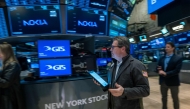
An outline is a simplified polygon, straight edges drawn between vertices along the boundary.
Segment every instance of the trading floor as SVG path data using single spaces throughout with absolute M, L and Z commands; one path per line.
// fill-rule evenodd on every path
M 159 88 L 160 86 L 158 84 L 158 77 L 149 77 L 150 89 L 150 96 L 149 96 L 145 98 L 144 99 L 144 109 L 161 109 L 162 105 L 161 100 L 160 88 Z M 179 99 L 180 97 L 180 109 L 190 109 L 190 84 L 185 84 L 181 83 L 180 90 Z M 168 91 L 168 109 L 173 109 L 173 104 L 172 99 L 170 93 L 170 91 Z

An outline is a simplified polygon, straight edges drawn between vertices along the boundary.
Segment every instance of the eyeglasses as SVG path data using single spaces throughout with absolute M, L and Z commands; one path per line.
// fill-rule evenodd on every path
M 123 46 L 111 46 L 111 49 L 115 49 L 113 48 L 117 47 L 121 48 Z

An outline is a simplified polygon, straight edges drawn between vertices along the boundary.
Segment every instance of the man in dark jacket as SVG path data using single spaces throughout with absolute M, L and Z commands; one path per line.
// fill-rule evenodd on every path
M 115 37 L 114 39 L 113 37 L 113 42 L 111 47 L 111 51 L 113 60 L 110 70 L 108 73 L 108 81 L 109 85 L 108 98 L 108 108 L 111 109 L 143 109 L 143 105 L 142 98 L 148 96 L 150 92 L 149 84 L 148 80 L 148 76 L 146 71 L 146 67 L 139 61 L 135 59 L 129 54 L 130 52 L 130 45 L 129 40 L 125 37 Z
M 182 66 L 182 57 L 175 55 L 174 52 L 175 47 L 173 43 L 169 42 L 166 45 L 165 52 L 166 50 L 166 56 L 160 58 L 159 63 L 158 61 L 158 65 L 157 72 L 158 72 L 160 76 L 159 75 L 159 80 L 161 92 L 162 98 L 162 105 L 163 103 L 162 109 L 167 109 L 167 95 L 168 89 L 170 89 L 173 100 L 174 105 L 174 109 L 179 109 L 179 99 L 178 97 L 180 81 L 179 78 L 179 73 Z

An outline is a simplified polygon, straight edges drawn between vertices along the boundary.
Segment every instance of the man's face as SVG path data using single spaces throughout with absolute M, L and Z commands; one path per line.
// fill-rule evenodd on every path
M 172 53 L 174 50 L 174 46 L 173 48 L 170 44 L 166 44 L 166 45 L 165 49 L 166 53 Z
M 110 51 L 111 51 L 112 57 L 113 58 L 119 61 L 122 57 L 121 56 L 122 52 L 122 48 L 119 46 L 118 45 L 118 41 L 114 40 L 116 41 L 113 41 Z

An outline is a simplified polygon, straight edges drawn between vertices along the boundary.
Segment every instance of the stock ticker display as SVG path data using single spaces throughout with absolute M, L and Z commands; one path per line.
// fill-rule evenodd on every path
M 185 44 L 190 43 L 190 32 L 183 32 L 181 33 L 180 33 L 173 35 L 175 39 L 175 45 L 181 44 Z
M 6 5 L 8 6 L 12 6 L 25 5 L 38 5 L 41 4 L 39 5 L 46 4 L 59 4 L 59 0 L 5 0 Z
M 107 10 L 108 9 L 109 1 L 110 0 L 64 0 L 64 4 L 76 6 L 81 7 L 90 8 L 94 8 L 98 9 Z
M 110 0 L 110 3 L 109 8 L 114 11 L 115 15 L 116 13 L 119 14 L 125 18 L 129 17 L 129 16 L 131 13 L 133 8 L 136 1 L 137 0 Z
M 4 14 L 3 8 L 0 8 L 0 38 L 6 37 L 9 36 L 8 33 L 6 22 Z
M 70 58 L 66 58 L 64 59 L 49 59 L 39 60 L 40 69 L 39 67 L 40 73 L 40 77 L 48 77 L 63 76 L 67 76 L 72 74 L 71 67 L 71 60 Z
M 150 47 L 149 42 L 145 42 L 143 43 L 139 43 L 138 45 L 138 49 L 141 50 L 146 50 L 150 49 Z
M 102 35 L 106 35 L 107 29 L 107 18 L 108 14 L 107 11 L 96 10 L 94 9 L 79 8 L 72 6 L 67 6 L 67 33 L 72 34 L 91 34 Z
M 47 58 L 62 57 L 69 57 L 70 55 L 70 41 L 68 40 L 38 40 L 38 57 L 41 58 Z
M 126 36 L 127 28 L 127 21 L 111 13 L 110 16 L 110 22 L 109 26 L 110 24 L 109 29 L 109 36 Z
M 22 6 L 8 7 L 8 11 L 10 24 L 11 32 L 14 37 L 14 35 L 39 34 L 50 34 L 61 33 L 60 13 L 60 9 L 59 5 L 53 5 L 45 6 L 47 5 L 43 5 L 41 6 Z
M 149 42 L 150 45 L 152 49 L 160 48 L 164 48 L 165 46 L 165 39 L 163 38 L 159 38 L 155 39 Z

